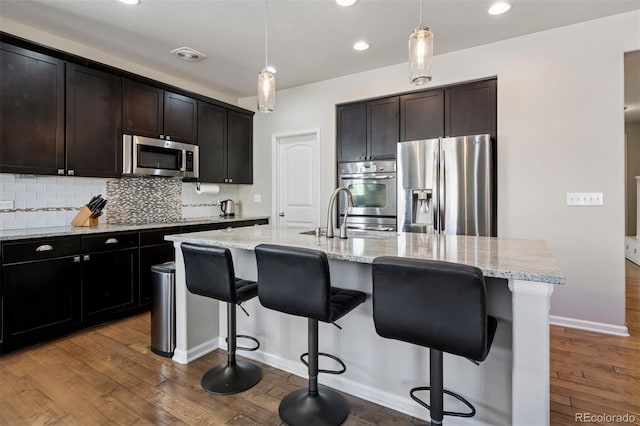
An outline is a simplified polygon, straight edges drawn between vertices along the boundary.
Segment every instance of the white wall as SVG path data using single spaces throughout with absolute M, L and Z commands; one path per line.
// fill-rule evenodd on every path
M 547 241 L 567 279 L 567 285 L 557 287 L 552 300 L 552 314 L 620 326 L 624 325 L 624 172 L 623 53 L 640 48 L 640 10 L 629 13 L 529 35 L 434 57 L 432 87 L 493 76 L 498 76 L 498 228 L 500 237 L 542 239 Z M 335 104 L 344 102 L 414 90 L 408 83 L 407 63 L 276 92 L 276 112 L 267 115 L 257 113 L 254 120 L 254 158 L 264 160 L 254 162 L 254 186 L 239 188 L 245 214 L 271 214 L 271 134 L 315 127 L 321 128 L 321 217 L 325 217 L 325 206 L 335 183 Z M 604 192 L 604 207 L 566 207 L 566 192 Z M 255 97 L 240 99 L 240 106 L 255 110 Z M 262 194 L 262 204 L 253 203 L 253 194 Z

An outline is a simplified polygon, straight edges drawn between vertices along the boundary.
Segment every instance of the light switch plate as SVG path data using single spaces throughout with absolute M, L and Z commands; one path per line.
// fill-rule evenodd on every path
M 566 204 L 568 206 L 603 206 L 603 193 L 567 193 Z
M 13 209 L 14 207 L 14 201 L 12 200 L 0 200 L 0 210 L 9 209 Z

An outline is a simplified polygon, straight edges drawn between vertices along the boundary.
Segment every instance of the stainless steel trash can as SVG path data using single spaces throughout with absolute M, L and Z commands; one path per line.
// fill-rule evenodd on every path
M 175 261 L 159 264 L 151 267 L 152 278 L 151 299 L 151 351 L 159 355 L 166 357 L 172 357 L 175 349 Z

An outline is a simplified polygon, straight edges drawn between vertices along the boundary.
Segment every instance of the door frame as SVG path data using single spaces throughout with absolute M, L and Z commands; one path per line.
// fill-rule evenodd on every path
M 319 148 L 321 139 L 320 127 L 309 128 L 275 133 L 272 134 L 271 150 L 272 156 L 271 167 L 272 165 L 272 201 L 271 216 L 274 220 L 274 225 L 278 223 L 278 202 L 280 193 L 280 189 L 278 185 L 280 175 L 279 174 L 280 167 L 279 156 L 279 148 L 281 144 L 286 143 L 286 140 L 293 137 L 312 136 L 311 140 L 313 152 L 313 157 L 312 161 L 313 167 L 318 173 L 313 183 L 313 191 L 312 198 L 316 208 L 313 215 L 313 219 L 315 226 L 319 226 L 320 216 L 319 212 L 320 204 L 320 152 Z

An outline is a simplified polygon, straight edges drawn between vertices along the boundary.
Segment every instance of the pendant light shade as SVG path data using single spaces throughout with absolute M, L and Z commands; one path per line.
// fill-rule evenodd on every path
M 275 74 L 264 68 L 258 75 L 258 110 L 263 113 L 269 113 L 274 111 L 275 101 Z
M 432 80 L 431 65 L 433 54 L 433 34 L 428 27 L 424 26 L 422 22 L 422 1 L 420 0 L 420 16 L 421 20 L 419 25 L 410 36 L 408 45 L 409 51 L 409 67 L 410 81 L 412 84 L 421 85 L 431 81 Z
M 274 112 L 275 100 L 275 92 L 276 88 L 275 83 L 275 71 L 272 71 L 268 65 L 268 0 L 265 0 L 265 68 L 258 74 L 257 95 L 257 106 L 259 112 L 266 113 Z

